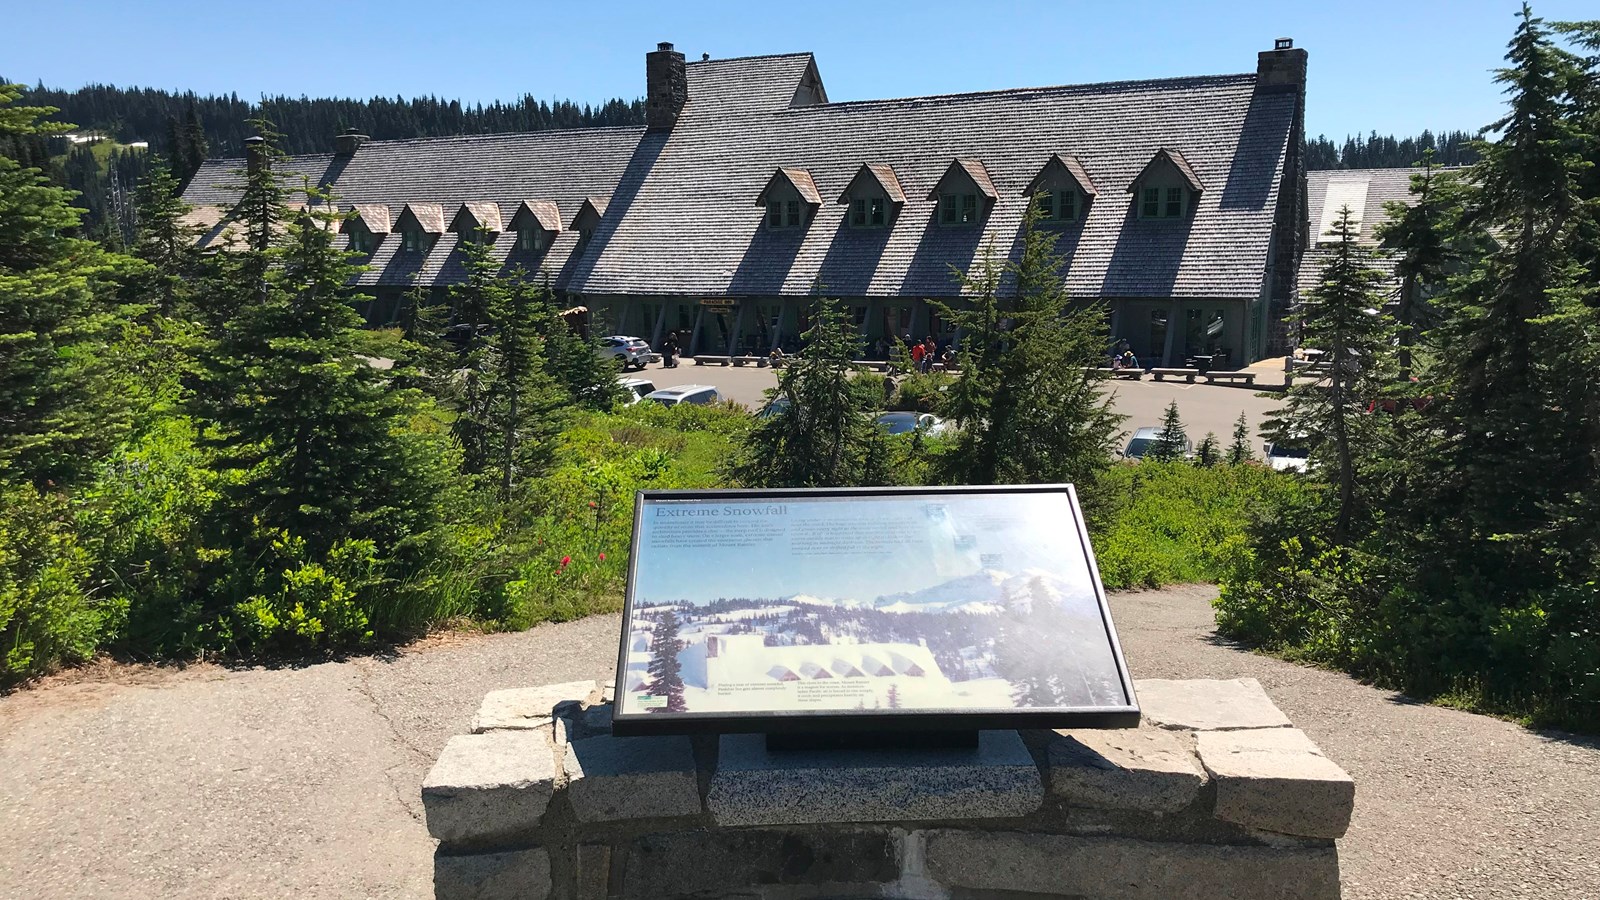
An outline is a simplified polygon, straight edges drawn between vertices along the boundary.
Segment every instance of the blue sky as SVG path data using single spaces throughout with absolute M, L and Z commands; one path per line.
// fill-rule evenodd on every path
M 1256 53 L 1286 35 L 1310 52 L 1308 132 L 1338 138 L 1352 132 L 1413 133 L 1422 129 L 1476 129 L 1498 117 L 1499 93 L 1489 80 L 1514 25 L 1515 0 L 1347 0 L 1337 3 L 1056 2 L 1001 4 L 816 0 L 804 4 L 652 2 L 456 2 L 407 0 L 244 3 L 57 0 L 47 3 L 8 2 L 5 18 L 10 34 L 0 72 L 10 79 L 69 87 L 95 82 L 236 93 L 249 100 L 265 94 L 360 97 L 431 94 L 474 102 L 533 95 L 594 103 L 643 93 L 643 53 L 667 39 L 692 58 L 814 51 L 831 100 L 852 100 L 1110 80 L 1253 71 Z M 1534 12 L 1550 20 L 1600 17 L 1593 0 L 1540 0 Z

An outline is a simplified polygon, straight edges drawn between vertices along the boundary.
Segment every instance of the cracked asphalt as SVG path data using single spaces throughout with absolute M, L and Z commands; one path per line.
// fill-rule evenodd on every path
M 193 665 L 181 669 L 98 665 L 0 699 L 0 898 L 430 898 L 432 843 L 421 822 L 419 782 L 448 737 L 465 731 L 483 693 L 500 688 L 610 676 L 620 620 L 605 616 L 513 634 L 446 636 L 385 656 L 274 670 Z M 1600 741 L 1532 732 L 1498 720 L 1412 703 L 1340 676 L 1246 653 L 1214 640 L 1206 586 L 1114 596 L 1115 617 L 1134 677 L 1257 677 L 1288 716 L 1355 777 L 1358 793 L 1353 828 L 1340 845 L 1346 898 L 1548 898 L 1600 900 Z

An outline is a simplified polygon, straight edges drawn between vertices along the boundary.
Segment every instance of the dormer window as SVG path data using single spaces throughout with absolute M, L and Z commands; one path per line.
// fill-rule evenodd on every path
M 769 180 L 757 198 L 757 206 L 764 205 L 766 210 L 765 221 L 769 229 L 797 229 L 808 225 L 821 202 L 821 197 L 808 170 L 797 168 L 780 168 Z
M 578 232 L 578 238 L 575 253 L 582 253 L 588 245 L 594 231 L 603 219 L 609 202 L 609 197 L 591 195 L 585 198 L 571 224 L 571 229 Z
M 847 221 L 851 227 L 862 228 L 886 227 L 892 224 L 897 211 L 905 202 L 905 194 L 892 167 L 886 164 L 867 164 L 861 168 L 837 201 L 848 206 Z
M 937 221 L 942 225 L 965 225 L 977 223 L 998 195 L 984 165 L 979 160 L 959 158 L 952 162 L 935 186 L 929 198 L 938 202 Z
M 358 204 L 353 207 L 353 214 L 346 218 L 339 229 L 350 236 L 349 250 L 368 254 L 374 251 L 380 236 L 391 233 L 391 217 L 389 208 L 382 204 Z
M 940 195 L 939 206 L 940 222 L 947 225 L 976 223 L 978 217 L 978 195 L 974 193 L 945 193 Z
M 1041 191 L 1035 194 L 1035 203 L 1041 220 L 1049 222 L 1069 222 L 1076 221 L 1078 217 L 1079 195 L 1076 189 L 1059 185 L 1055 189 Z
M 515 246 L 519 251 L 532 252 L 542 252 L 548 249 L 555 236 L 563 230 L 559 208 L 553 200 L 523 200 L 512 217 L 510 225 L 517 237 Z
M 446 232 L 442 208 L 437 204 L 416 204 L 408 203 L 403 208 L 395 223 L 395 229 L 402 234 L 402 244 L 401 248 L 403 252 L 431 252 L 436 237 Z
M 1138 216 L 1143 219 L 1158 220 L 1173 220 L 1185 218 L 1192 208 L 1195 199 L 1204 189 L 1192 167 L 1178 151 L 1164 148 L 1159 150 L 1128 189 L 1136 194 Z
M 880 197 L 863 197 L 853 198 L 851 202 L 850 224 L 855 227 L 881 227 L 887 223 L 887 198 Z

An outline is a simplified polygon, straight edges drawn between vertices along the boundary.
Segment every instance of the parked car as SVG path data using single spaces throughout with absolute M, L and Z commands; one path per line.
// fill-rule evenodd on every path
M 905 434 L 917 431 L 934 436 L 946 434 L 950 429 L 950 423 L 932 414 L 902 411 L 880 413 L 875 420 L 877 424 L 891 435 Z
M 1145 457 L 1154 444 L 1159 440 L 1162 431 L 1160 427 L 1147 426 L 1137 429 L 1121 454 L 1125 459 L 1139 460 Z M 1187 458 L 1193 455 L 1193 443 L 1186 438 L 1184 443 L 1183 456 Z
M 626 371 L 629 367 L 643 369 L 648 362 L 652 361 L 652 357 L 659 359 L 650 349 L 646 341 L 635 337 L 615 335 L 601 338 L 598 352 L 603 358 L 608 357 L 615 360 L 620 369 Z
M 721 396 L 715 386 L 703 385 L 681 385 L 654 391 L 646 395 L 643 399 L 656 402 L 668 407 L 683 403 L 705 405 L 717 402 Z
M 632 405 L 639 402 L 657 389 L 653 382 L 644 379 L 618 377 L 618 383 L 628 395 L 624 405 Z
M 1263 449 L 1267 464 L 1273 469 L 1278 471 L 1307 472 L 1309 465 L 1309 450 L 1304 446 L 1281 442 L 1271 442 L 1264 444 Z

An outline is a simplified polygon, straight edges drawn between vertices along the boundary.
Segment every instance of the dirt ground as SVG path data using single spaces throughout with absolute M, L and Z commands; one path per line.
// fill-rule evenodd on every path
M 423 898 L 431 896 L 431 842 L 422 824 L 417 787 L 447 737 L 465 731 L 482 694 L 493 689 L 608 676 L 614 666 L 618 617 L 606 616 L 514 634 L 437 638 L 395 654 L 295 668 L 232 670 L 207 664 L 181 668 L 94 665 L 0 699 L 0 896 L 7 898 Z M 1208 602 L 1214 588 L 1189 587 L 1113 597 L 1116 620 L 1134 677 L 1256 677 L 1283 710 L 1357 780 L 1354 824 L 1340 843 L 1346 898 L 1548 898 L 1600 900 L 1600 741 L 1553 733 L 1535 733 L 1502 721 L 1413 703 L 1341 676 L 1243 652 L 1215 639 Z

